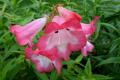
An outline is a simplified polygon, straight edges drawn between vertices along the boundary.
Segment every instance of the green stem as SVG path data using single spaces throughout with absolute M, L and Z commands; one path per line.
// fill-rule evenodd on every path
M 7 5 L 8 4 L 4 3 L 1 13 L 1 17 L 3 15 L 7 6 Z

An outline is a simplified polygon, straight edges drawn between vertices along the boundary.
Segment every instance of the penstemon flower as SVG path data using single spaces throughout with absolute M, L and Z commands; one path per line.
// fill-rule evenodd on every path
M 86 44 L 81 50 L 81 51 L 83 55 L 83 56 L 87 56 L 88 52 L 92 52 L 93 51 L 94 45 L 93 45 L 90 43 L 88 38 L 95 32 L 95 27 L 96 29 L 95 25 L 96 27 L 96 22 L 97 22 L 99 18 L 100 17 L 96 16 L 93 21 L 89 24 L 81 23 L 82 29 L 86 36 L 88 40 Z
M 79 21 L 72 19 L 74 20 L 71 20 L 67 21 L 60 25 L 59 26 L 58 22 L 52 22 L 48 23 L 48 24 L 45 29 L 44 31 L 44 35 L 41 37 L 40 38 L 37 45 L 38 45 L 38 48 L 49 52 L 50 51 L 54 53 L 55 53 L 55 50 L 57 50 L 57 54 L 60 55 L 57 57 L 64 58 L 64 60 L 68 60 L 70 55 L 71 51 L 78 50 L 84 47 L 86 43 L 86 38 L 82 30 L 81 29 L 81 25 L 80 27 Z M 80 29 L 78 32 L 77 29 Z
M 99 18 L 97 15 L 95 18 L 94 16 L 94 19 L 89 23 L 91 24 L 80 23 L 83 31 L 85 34 L 87 38 L 91 36 L 95 31 L 96 27 L 96 24 Z
M 55 66 L 56 69 L 58 74 L 60 74 L 62 65 L 61 62 L 62 61 L 58 58 L 57 57 L 56 55 L 52 55 L 51 52 L 46 52 L 42 50 L 37 49 L 35 50 L 31 49 L 34 47 L 27 46 L 25 50 L 25 54 L 26 58 L 32 60 L 30 61 L 34 63 L 37 70 L 38 71 L 42 73 L 45 72 L 51 72 Z
M 30 45 L 35 35 L 41 30 L 42 30 L 42 29 L 45 25 L 47 21 L 47 17 L 45 15 L 45 17 L 37 19 L 23 26 L 19 25 L 13 25 L 10 27 L 10 31 L 16 36 L 16 39 L 19 45 L 25 45 L 29 43 Z
M 87 40 L 87 42 L 85 46 L 81 49 L 81 51 L 83 55 L 83 56 L 87 56 L 88 53 L 86 52 L 92 52 L 94 47 L 95 46 L 90 43 L 88 38 L 95 32 L 96 24 L 99 18 L 97 15 L 91 23 L 90 21 L 90 24 L 81 23 L 81 22 L 80 23 L 82 30 L 83 31 L 85 36 L 86 36 Z M 80 15 L 67 9 L 61 6 L 60 6 L 57 8 L 61 18 L 62 22 L 66 21 L 64 20 L 73 19 L 77 19 L 75 20 L 81 21 L 81 18 L 82 17 L 78 16 Z M 52 21 L 56 21 L 60 24 L 61 24 L 61 22 L 59 18 L 58 21 L 56 19 Z
M 69 60 L 69 57 L 73 50 L 74 51 L 81 51 L 83 55 L 83 56 L 87 56 L 88 52 L 92 52 L 94 47 L 94 45 L 89 42 L 89 38 L 95 31 L 96 22 L 98 21 L 99 17 L 96 16 L 93 21 L 90 22 L 90 24 L 81 23 L 81 19 L 82 19 L 80 15 L 61 6 L 57 6 L 57 10 L 58 14 L 53 16 L 49 22 L 47 20 L 48 17 L 44 17 L 39 19 L 37 19 L 23 26 L 19 25 L 12 25 L 10 29 L 10 30 L 16 37 L 16 39 L 19 44 L 20 45 L 24 45 L 28 46 L 25 49 L 25 54 L 26 58 L 30 60 L 33 64 L 34 63 L 37 70 L 38 71 L 42 73 L 45 72 L 51 72 L 54 68 L 56 69 L 58 74 L 62 73 L 61 72 L 62 64 L 62 60 Z M 39 39 L 36 45 L 32 41 L 36 34 L 43 29 L 43 33 L 43 34 Z M 43 27 L 44 27 L 45 27 L 44 30 Z M 34 50 L 32 49 L 35 48 Z

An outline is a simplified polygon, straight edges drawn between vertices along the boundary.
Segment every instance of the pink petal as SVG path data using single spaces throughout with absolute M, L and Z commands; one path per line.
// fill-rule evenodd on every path
M 89 42 L 87 41 L 86 47 L 85 45 L 84 48 L 81 49 L 83 56 L 87 56 L 88 52 L 92 52 L 94 47 L 94 45 L 93 45 Z
M 40 51 L 40 55 L 41 55 L 45 56 L 51 60 L 53 64 L 56 69 L 58 74 L 62 73 L 61 72 L 62 65 L 61 60 L 58 56 L 58 55 L 50 52 L 44 51 Z
M 50 22 L 50 24 L 49 22 L 45 28 L 44 34 L 45 32 L 45 34 L 49 34 L 49 33 L 59 30 L 57 29 L 61 29 L 61 27 L 55 22 Z
M 38 47 L 43 49 L 47 51 L 53 51 L 51 52 L 55 54 L 55 53 L 57 49 L 57 52 L 59 55 L 60 58 L 61 56 L 64 57 L 65 60 L 68 59 L 67 53 L 68 54 L 70 54 L 70 50 L 68 48 L 67 50 L 68 44 L 69 43 L 73 41 L 74 44 L 77 40 L 73 38 L 75 37 L 73 36 L 72 36 L 68 33 L 65 32 L 61 30 L 61 33 L 60 31 L 57 35 L 57 33 L 49 34 L 46 36 L 41 37 L 38 42 Z M 68 34 L 68 38 L 67 36 Z
M 52 71 L 54 67 L 51 60 L 50 59 L 46 57 L 41 55 L 36 55 L 38 56 L 33 56 L 32 58 L 36 66 L 36 69 L 40 72 L 51 72 Z
M 61 65 L 61 60 L 55 55 L 50 52 L 45 52 L 47 51 L 36 49 L 34 52 L 31 47 L 27 47 L 25 50 L 25 52 L 26 58 L 31 60 L 31 62 L 33 62 L 35 64 L 37 71 L 42 72 L 51 72 L 55 66 L 56 69 L 58 74 L 62 73 L 61 72 L 62 64 Z
M 43 55 L 48 56 L 49 58 L 53 59 L 52 57 L 56 56 L 57 58 L 60 58 L 62 56 L 60 55 L 56 46 L 53 46 L 51 45 L 49 46 L 48 42 L 49 36 L 48 35 L 44 35 L 44 36 L 40 37 L 40 39 L 38 40 L 38 43 L 37 46 L 39 49 L 41 49 L 47 52 L 47 54 L 45 53 Z M 50 55 L 54 55 L 52 57 L 50 57 Z M 49 51 L 51 54 L 48 55 Z M 51 46 L 51 47 L 50 47 Z
M 92 52 L 94 47 L 94 45 L 89 42 L 87 42 L 86 47 L 87 47 L 87 51 L 90 52 Z
M 53 19 L 54 22 L 51 22 L 47 24 L 47 26 L 45 27 L 45 31 L 44 32 L 45 32 L 45 34 L 48 34 L 52 32 L 54 32 L 60 30 L 60 29 L 69 28 L 70 29 L 72 28 L 74 30 L 76 29 L 77 30 L 77 29 L 81 29 L 81 26 L 78 20 L 74 19 L 66 21 L 63 21 L 62 24 L 61 24 L 61 21 L 60 24 L 59 23 L 58 20 L 55 19 Z M 63 23 L 64 22 L 64 23 Z M 60 24 L 61 24 L 61 25 Z
M 37 46 L 38 48 L 47 52 L 49 52 L 53 54 L 53 55 L 57 55 L 56 52 L 57 54 L 57 49 L 55 47 L 51 49 L 47 49 L 47 41 L 49 37 L 48 35 L 43 35 L 45 36 L 41 36 L 38 41 Z M 47 57 L 47 54 L 43 54 L 46 55 Z
M 69 54 L 70 56 L 71 50 L 70 49 L 66 49 L 69 47 L 63 46 L 58 46 L 60 47 L 55 46 L 55 45 L 52 41 L 51 44 L 49 43 L 48 42 L 50 36 L 46 36 L 48 35 L 44 36 L 40 37 L 40 38 L 37 45 L 38 48 L 46 51 L 46 52 L 50 52 L 55 56 L 59 58 L 65 58 L 63 59 L 68 60 L 69 58 Z M 43 54 L 45 55 L 49 57 L 51 56 L 48 56 L 47 54 Z M 56 43 L 57 45 L 57 40 Z M 53 56 L 52 55 L 52 57 L 53 57 Z M 53 58 L 51 58 L 51 59 L 52 59 Z
M 86 57 L 87 55 L 87 51 L 86 47 L 84 47 L 81 49 L 82 55 Z
M 84 33 L 88 36 L 92 35 L 95 31 L 96 26 L 95 28 L 97 22 L 99 18 L 100 17 L 96 16 L 93 21 L 89 24 L 87 24 L 81 23 L 82 29 Z
M 78 14 L 65 8 L 61 6 L 57 6 L 59 7 L 57 8 L 60 16 L 64 17 L 67 21 L 68 20 L 72 18 L 77 19 L 79 22 L 81 20 L 81 16 Z
M 47 21 L 47 17 L 42 17 L 44 18 L 37 19 L 29 23 L 24 26 L 16 25 L 11 26 L 10 30 L 16 37 L 16 39 L 20 46 L 21 45 L 25 45 L 29 43 L 31 43 L 31 42 L 36 34 L 44 27 Z
M 83 48 L 86 44 L 87 40 L 85 34 L 84 35 L 83 31 L 72 31 L 74 32 L 70 32 L 77 38 L 78 42 L 77 44 L 71 44 L 70 46 L 72 51 L 77 51 Z
M 74 19 L 70 20 L 72 19 L 68 20 L 61 25 L 63 28 L 67 28 L 71 29 L 71 28 L 75 31 L 76 30 L 80 30 L 81 28 L 80 22 L 78 20 Z
M 57 52 L 58 57 L 65 59 L 63 60 L 68 60 L 72 50 L 73 51 L 79 50 L 85 46 L 86 44 L 86 37 L 82 30 L 81 31 L 81 26 L 78 20 L 74 19 L 71 20 L 69 20 L 65 22 L 61 25 L 59 25 L 55 22 L 51 22 L 46 26 L 45 31 L 45 35 L 42 36 L 39 40 L 37 46 L 38 44 L 38 48 L 44 50 L 48 52 L 50 51 L 54 54 L 56 54 Z
M 58 46 L 57 49 L 58 53 L 57 51 L 59 57 L 62 58 L 66 61 L 70 59 L 69 57 L 71 53 L 71 49 L 69 45 L 64 46 L 66 45 L 60 45 L 62 46 Z
M 60 75 L 62 66 L 61 60 L 57 59 L 53 62 L 53 63 L 56 69 L 58 74 Z
M 25 50 L 26 54 L 25 52 L 26 56 L 26 58 L 30 59 L 35 65 L 37 70 L 37 71 L 42 72 L 48 72 L 52 71 L 54 67 L 52 61 L 48 58 L 46 56 L 40 55 L 38 50 L 36 51 L 37 50 L 33 51 L 31 48 L 27 47 Z
M 64 60 L 68 60 L 69 58 L 70 52 L 71 54 L 71 48 L 74 52 L 77 48 L 77 51 L 79 48 L 79 50 L 83 47 L 85 46 L 86 42 L 86 38 L 83 32 L 81 31 L 73 31 L 67 30 L 66 28 L 64 29 L 57 30 L 59 31 L 56 33 L 53 32 L 45 35 L 40 38 L 37 45 L 39 49 L 43 49 L 42 50 L 44 49 L 46 51 L 50 51 L 54 54 L 56 53 L 56 49 L 57 51 L 58 57 L 64 58 Z
M 58 16 L 54 16 L 52 20 L 52 22 L 55 22 L 60 25 L 64 23 L 65 21 L 66 20 L 62 17 Z

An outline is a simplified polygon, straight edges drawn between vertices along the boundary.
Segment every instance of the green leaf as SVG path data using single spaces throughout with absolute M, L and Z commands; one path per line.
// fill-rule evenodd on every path
M 119 35 L 120 33 L 120 32 L 116 27 L 111 24 L 105 23 L 99 23 L 102 25 L 107 26 L 105 27 L 110 28 L 117 32 Z
M 50 80 L 57 80 L 58 76 L 56 75 L 58 75 L 55 70 L 51 72 L 50 76 Z
M 27 23 L 28 23 L 33 19 L 34 15 L 35 14 L 32 14 L 28 17 L 24 17 L 26 18 L 20 17 L 18 17 L 18 16 L 12 19 L 14 20 L 11 20 L 15 23 L 19 24 L 24 25 Z
M 47 74 L 43 73 L 39 73 L 35 68 L 36 67 L 32 65 L 32 67 L 35 73 L 38 78 L 38 80 L 49 80 Z
M 110 80 L 114 78 L 111 77 L 102 75 L 96 74 L 94 74 L 93 77 L 97 80 Z
M 75 62 L 80 63 L 83 58 L 82 54 L 80 54 L 75 60 Z
M 120 57 L 111 57 L 109 58 L 104 60 L 100 62 L 97 66 L 98 67 L 99 66 L 108 64 L 113 63 L 119 63 L 120 65 Z
M 97 24 L 95 35 L 93 41 L 94 41 L 98 38 L 100 33 L 101 27 L 100 23 L 98 23 L 98 26 Z
M 120 44 L 120 37 L 116 39 L 112 42 L 112 45 L 109 51 L 109 54 L 115 52 L 113 51 L 117 50 L 118 47 L 119 49 Z
M 23 57 L 24 56 L 20 56 L 18 59 L 17 57 L 16 64 L 13 68 L 14 69 L 10 69 L 12 70 L 10 71 L 8 76 L 9 80 L 13 80 L 18 72 L 19 72 L 22 67 L 23 69 L 23 64 L 22 64 L 24 60 Z M 12 74 L 11 75 L 11 73 L 12 73 Z
M 1 80 L 5 80 L 7 76 L 8 71 L 12 70 L 15 65 L 16 64 L 13 64 L 15 60 L 16 59 L 13 59 L 8 62 L 7 63 L 4 67 L 1 72 Z
M 86 64 L 85 69 L 84 71 L 88 78 L 92 79 L 92 72 L 90 60 L 89 58 Z

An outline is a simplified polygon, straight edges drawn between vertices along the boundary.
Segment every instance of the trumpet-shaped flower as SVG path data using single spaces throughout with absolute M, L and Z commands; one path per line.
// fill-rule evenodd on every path
M 16 39 L 20 46 L 21 45 L 25 45 L 29 43 L 31 43 L 31 42 L 36 34 L 41 30 L 42 30 L 42 29 L 45 25 L 47 21 L 47 17 L 42 17 L 44 18 L 37 19 L 23 26 L 19 25 L 13 25 L 10 27 L 10 31 L 16 36 Z
M 88 52 L 92 52 L 94 47 L 95 46 L 90 43 L 88 38 L 95 32 L 96 27 L 95 27 L 99 17 L 96 16 L 89 24 L 81 23 L 81 16 L 78 14 L 65 8 L 61 6 L 59 6 L 57 7 L 58 13 L 60 15 L 53 16 L 52 20 L 48 23 L 47 22 L 47 17 L 42 17 L 44 18 L 37 19 L 23 26 L 19 25 L 12 25 L 10 29 L 10 30 L 16 37 L 16 39 L 20 46 L 21 45 L 26 45 L 27 43 L 27 46 L 25 50 L 25 55 L 27 59 L 28 59 L 35 64 L 36 69 L 40 72 L 51 72 L 55 67 L 56 69 L 58 74 L 60 74 L 62 66 L 61 61 L 63 60 L 61 59 L 68 60 L 70 55 L 72 51 L 76 51 L 81 50 L 83 56 L 87 56 Z M 33 50 L 34 47 L 35 49 L 35 45 L 32 42 L 33 39 L 38 32 L 43 29 L 44 25 L 45 26 L 43 34 L 39 39 L 37 45 L 36 44 L 36 49 Z
M 55 67 L 57 71 L 58 74 L 60 74 L 62 65 L 61 62 L 61 60 L 54 55 L 51 55 L 50 51 L 49 53 L 42 50 L 36 49 L 37 50 L 32 50 L 32 47 L 27 47 L 25 50 L 25 52 L 26 58 L 32 60 L 30 61 L 34 63 L 37 70 L 37 71 L 42 73 L 47 72 L 51 72 L 54 68 Z
M 62 7 L 63 6 L 60 6 L 57 8 L 60 15 L 61 16 L 56 16 L 54 20 L 53 18 L 53 22 L 57 22 L 58 24 L 62 24 L 64 22 L 69 19 L 75 19 L 79 21 L 81 20 L 80 14 L 79 16 L 78 14 L 67 9 Z M 99 18 L 97 15 L 94 19 L 94 20 L 91 21 L 90 24 L 81 23 L 80 21 L 80 23 L 82 30 L 84 33 L 87 39 L 88 40 L 89 37 L 94 33 L 96 28 L 96 24 Z M 94 45 L 93 45 L 89 42 L 87 41 L 87 42 L 85 46 L 81 49 L 83 56 L 87 56 L 87 52 L 92 52 L 92 51 L 94 47 Z M 79 27 L 78 30 L 80 29 Z
M 60 15 L 60 16 L 58 16 L 54 19 L 52 20 L 58 23 L 59 24 L 61 24 L 67 20 L 72 19 L 77 19 L 79 21 L 81 20 L 81 16 L 78 14 L 65 8 L 61 6 L 60 6 L 57 8 Z M 90 22 L 90 24 L 81 23 L 81 21 L 80 24 L 84 33 L 88 36 L 92 35 L 95 31 L 96 27 L 95 27 L 97 22 L 99 18 L 100 17 L 96 16 L 93 21 Z M 59 17 L 59 19 L 57 18 Z
M 90 24 L 80 23 L 83 31 L 86 35 L 86 37 L 89 37 L 90 36 L 95 32 L 96 28 L 96 24 L 99 18 L 97 15 L 94 19 L 94 20 L 91 21 Z
M 49 24 L 46 27 L 44 32 L 45 34 L 41 37 L 40 38 L 37 45 L 38 45 L 38 48 L 49 52 L 49 51 L 53 53 L 54 54 L 56 53 L 56 49 L 59 56 L 57 56 L 65 59 L 63 60 L 68 60 L 69 58 L 69 54 L 70 56 L 71 51 L 74 51 L 82 49 L 86 44 L 86 38 L 82 30 L 80 30 L 81 27 L 78 20 L 74 19 L 67 21 L 60 25 L 58 23 L 54 22 L 47 23 Z M 79 29 L 79 31 L 76 30 Z
M 96 24 L 99 18 L 100 17 L 96 16 L 93 21 L 90 22 L 90 24 L 81 23 L 82 29 L 86 36 L 88 38 L 94 33 L 96 28 Z M 94 45 L 92 45 L 88 40 L 87 43 L 81 50 L 81 51 L 83 55 L 83 56 L 87 56 L 88 52 L 92 52 L 94 47 Z

